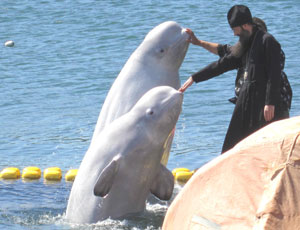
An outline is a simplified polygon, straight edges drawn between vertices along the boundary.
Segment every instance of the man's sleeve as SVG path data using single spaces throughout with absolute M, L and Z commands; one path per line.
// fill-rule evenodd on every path
M 225 45 L 219 44 L 217 48 L 218 54 L 220 58 L 224 57 L 225 55 L 230 53 L 230 47 L 232 47 L 226 44 Z
M 266 36 L 264 45 L 265 47 L 266 69 L 267 81 L 266 92 L 265 105 L 273 105 L 277 104 L 280 100 L 280 87 L 281 77 L 280 56 L 281 47 L 280 44 L 270 35 Z
M 230 70 L 237 69 L 241 64 L 241 59 L 235 57 L 231 55 L 225 55 L 225 56 L 214 62 L 208 65 L 196 73 L 195 72 L 192 76 L 193 80 L 197 83 L 198 82 L 205 81 L 212 78 L 220 75 Z

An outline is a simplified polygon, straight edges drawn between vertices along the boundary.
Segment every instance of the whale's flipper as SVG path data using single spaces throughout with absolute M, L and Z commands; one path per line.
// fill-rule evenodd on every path
M 150 188 L 151 193 L 157 197 L 162 200 L 169 200 L 171 197 L 173 192 L 174 184 L 174 177 L 173 175 L 164 165 L 160 164 L 160 169 L 159 169 L 156 177 L 152 184 L 151 189 Z
M 118 155 L 117 156 L 113 158 L 113 159 L 102 171 L 98 178 L 96 183 L 94 187 L 94 195 L 97 196 L 103 197 L 107 195 L 112 186 L 116 174 L 117 174 L 120 162 L 121 155 Z

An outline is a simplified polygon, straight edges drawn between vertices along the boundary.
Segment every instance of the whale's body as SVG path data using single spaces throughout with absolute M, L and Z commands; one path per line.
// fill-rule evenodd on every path
M 163 86 L 154 88 L 145 94 L 129 112 L 115 120 L 106 126 L 91 145 L 82 162 L 72 188 L 69 199 L 67 209 L 66 216 L 70 221 L 78 223 L 92 223 L 109 218 L 121 218 L 129 214 L 140 212 L 144 210 L 145 206 L 145 202 L 150 193 L 163 200 L 168 200 L 172 195 L 174 184 L 173 174 L 160 163 L 163 152 L 165 141 L 176 124 L 181 110 L 183 95 L 176 90 L 168 86 Z

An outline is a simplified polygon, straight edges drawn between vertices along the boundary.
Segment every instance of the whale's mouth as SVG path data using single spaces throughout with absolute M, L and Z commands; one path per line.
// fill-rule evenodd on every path
M 173 95 L 164 102 L 162 103 L 164 104 L 163 106 L 168 108 L 168 109 L 170 112 L 168 116 L 168 118 L 169 122 L 174 123 L 172 122 L 176 123 L 173 125 L 176 125 L 177 121 L 182 110 L 182 107 L 183 95 L 181 92 L 177 91 L 176 90 L 176 94 Z
M 189 37 L 189 35 L 184 31 L 176 41 L 169 45 L 169 51 L 170 49 L 172 54 L 171 57 L 176 57 L 176 59 L 171 62 L 173 62 L 173 66 L 175 66 L 179 69 L 182 63 L 183 62 L 189 46 L 189 42 L 187 40 Z
M 175 48 L 181 45 L 186 43 L 188 47 L 189 42 L 188 44 L 188 41 L 187 41 L 190 36 L 190 34 L 189 36 L 186 32 L 185 33 L 186 29 L 182 29 L 182 31 L 180 35 L 177 40 L 176 40 L 172 43 L 171 43 L 169 47 L 174 48 Z

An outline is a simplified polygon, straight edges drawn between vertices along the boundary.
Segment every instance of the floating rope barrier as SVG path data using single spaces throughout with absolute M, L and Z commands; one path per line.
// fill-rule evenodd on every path
M 0 173 L 0 179 L 7 180 L 17 180 L 21 178 L 25 180 L 39 180 L 42 176 L 42 172 L 40 168 L 34 166 L 30 166 L 23 169 L 21 174 L 20 169 L 15 167 L 10 167 L 3 169 Z M 172 171 L 175 181 L 182 182 L 180 183 L 185 183 L 191 178 L 195 171 L 196 170 L 190 171 L 189 169 L 185 168 L 176 168 L 172 170 Z M 43 176 L 44 180 L 49 181 L 57 181 L 57 182 L 61 181 L 63 174 L 61 169 L 57 167 L 49 167 L 51 168 L 46 168 L 43 173 Z M 78 172 L 78 169 L 71 169 L 69 170 L 68 170 L 64 177 L 67 182 L 73 182 Z
M 19 168 L 14 167 L 10 167 L 3 169 L 0 173 L 0 179 L 9 180 L 17 180 L 21 178 L 27 180 L 38 180 L 41 178 L 42 174 L 41 169 L 37 167 L 34 166 L 23 168 L 22 175 Z M 61 181 L 62 177 L 62 171 L 60 168 L 56 167 L 45 168 L 43 175 L 44 180 L 51 181 Z M 78 171 L 78 169 L 69 169 L 65 175 L 65 180 L 69 182 L 75 181 L 74 180 Z

